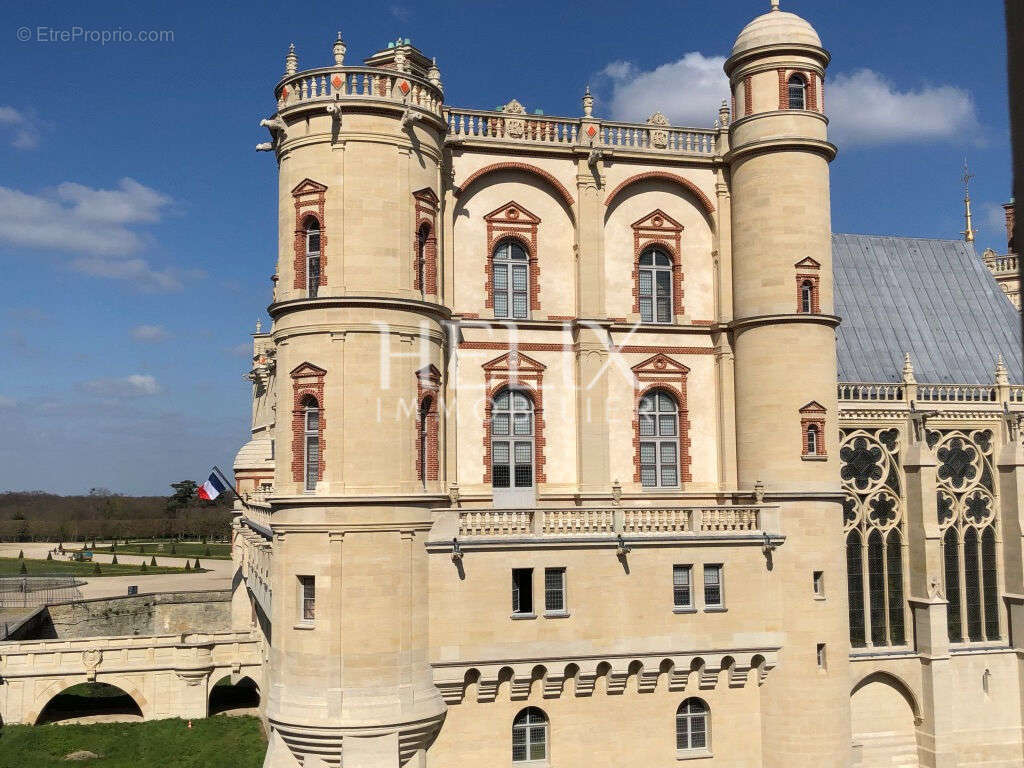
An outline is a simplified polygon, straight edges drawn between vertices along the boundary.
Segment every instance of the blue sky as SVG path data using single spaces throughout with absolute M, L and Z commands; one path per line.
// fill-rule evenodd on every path
M 5 300 L 0 316 L 0 489 L 42 489 L 71 494 L 101 485 L 126 493 L 166 493 L 171 480 L 202 477 L 214 462 L 227 471 L 248 427 L 248 336 L 269 301 L 276 246 L 276 170 L 272 155 L 252 150 L 267 134 L 257 123 L 273 111 L 272 88 L 282 72 L 287 43 L 295 41 L 302 67 L 327 65 L 336 30 L 341 29 L 348 46 L 347 62 L 356 63 L 401 34 L 439 62 L 449 104 L 490 109 L 513 98 L 551 115 L 578 115 L 583 87 L 592 84 L 598 116 L 642 120 L 658 107 L 676 122 L 709 126 L 724 95 L 719 62 L 744 24 L 767 9 L 767 0 L 659 3 L 479 2 L 221 6 L 187 1 L 156 5 L 100 1 L 4 5 L 0 15 L 6 87 L 0 95 L 0 252 Z M 783 0 L 782 7 L 812 21 L 833 57 L 826 99 L 840 153 L 832 168 L 833 227 L 837 231 L 955 238 L 962 227 L 960 165 L 969 156 L 981 247 L 1005 248 L 999 217 L 1010 187 L 1002 2 L 937 0 L 838 2 Z M 59 39 L 76 26 L 88 31 L 171 31 L 173 41 L 138 43 Z

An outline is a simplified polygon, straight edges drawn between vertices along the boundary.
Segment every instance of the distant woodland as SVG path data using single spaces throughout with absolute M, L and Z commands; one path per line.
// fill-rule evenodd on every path
M 61 496 L 39 491 L 0 493 L 0 541 L 35 541 L 78 542 L 97 539 L 154 538 L 227 539 L 230 534 L 232 496 L 230 491 L 212 502 L 199 499 L 196 495 L 196 485 L 192 480 L 170 484 L 173 491 L 169 496 L 134 497 L 121 495 L 102 488 L 94 488 L 85 496 Z

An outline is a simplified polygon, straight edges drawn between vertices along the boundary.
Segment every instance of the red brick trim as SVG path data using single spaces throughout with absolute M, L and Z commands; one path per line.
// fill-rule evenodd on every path
M 785 110 L 789 108 L 788 101 L 788 82 L 786 70 L 781 68 L 777 70 L 778 78 L 778 86 L 779 108 L 781 110 Z
M 487 255 L 485 275 L 485 307 L 494 308 L 493 267 L 494 250 L 500 242 L 507 239 L 513 239 L 520 243 L 527 252 L 530 286 L 530 312 L 541 310 L 539 295 L 540 273 L 537 253 L 538 227 L 542 220 L 514 201 L 510 201 L 488 214 L 484 216 L 487 230 Z
M 811 314 L 820 314 L 819 283 L 819 276 L 815 274 L 802 274 L 798 273 L 796 276 L 796 312 L 800 314 L 804 314 L 802 295 L 802 290 L 804 283 L 810 282 L 812 291 L 812 301 Z
M 327 187 L 307 178 L 298 184 L 292 191 L 295 210 L 294 255 L 294 289 L 306 290 L 306 254 L 305 223 L 310 218 L 315 219 L 320 227 L 320 286 L 325 286 L 327 282 L 327 233 L 324 212 Z
M 547 343 L 536 343 L 524 342 L 513 345 L 506 342 L 494 341 L 461 341 L 458 345 L 458 349 L 505 351 L 517 350 L 522 351 L 573 351 L 575 347 L 569 344 Z
M 789 101 L 788 86 L 789 80 L 793 75 L 797 76 L 803 81 L 805 89 L 805 110 L 817 111 L 817 100 L 814 74 L 809 72 L 783 69 L 778 69 L 779 81 L 779 110 L 789 109 Z
M 574 322 L 577 318 L 573 316 L 547 315 L 547 319 L 551 321 Z
M 688 191 L 696 197 L 707 216 L 711 217 L 715 209 L 709 198 L 692 182 L 681 176 L 663 171 L 648 171 L 631 176 L 619 184 L 606 198 L 604 202 L 605 206 L 610 206 L 622 191 L 636 183 L 649 179 L 661 179 L 678 185 Z
M 692 481 L 689 431 L 690 427 L 687 402 L 687 377 L 689 370 L 686 366 L 662 354 L 658 354 L 631 368 L 634 374 L 633 440 L 634 482 L 641 483 L 640 435 L 639 426 L 639 406 L 642 398 L 648 393 L 654 390 L 662 390 L 670 393 L 676 401 L 678 410 L 679 472 L 680 488 L 686 483 Z
M 744 116 L 748 116 L 752 114 L 752 75 L 746 75 L 743 82 L 744 96 Z
M 325 467 L 325 445 L 326 410 L 324 399 L 324 379 L 326 371 L 307 362 L 300 365 L 290 372 L 293 392 L 292 431 L 292 452 L 291 463 L 293 482 L 304 483 L 304 437 L 305 431 L 303 401 L 308 395 L 316 400 L 319 410 L 319 463 L 318 480 L 322 480 Z
M 439 206 L 439 198 L 430 188 L 425 188 L 413 193 L 415 216 L 415 225 L 413 237 L 413 280 L 415 289 L 426 295 L 437 295 L 438 272 L 437 267 L 437 217 Z M 419 255 L 419 233 L 423 227 L 427 227 L 427 235 L 423 251 L 425 286 L 420 285 Z
M 714 348 L 708 347 L 697 347 L 641 345 L 624 345 L 622 346 L 613 348 L 613 351 L 625 353 L 643 353 L 666 354 L 715 354 Z
M 802 73 L 805 80 L 806 90 L 806 108 L 813 111 L 818 111 L 817 100 L 817 77 L 812 73 Z
M 424 460 L 426 458 L 426 481 L 437 480 L 439 475 L 439 410 L 438 406 L 441 376 L 437 368 L 430 364 L 416 372 L 417 380 L 417 405 L 416 478 L 424 477 L 422 469 Z M 423 428 L 424 403 L 429 400 L 425 413 L 426 427 L 427 458 L 423 456 L 422 443 L 419 439 L 420 432 Z
M 684 313 L 683 302 L 683 274 L 681 260 L 681 238 L 683 226 L 659 209 L 652 212 L 631 225 L 634 231 L 634 248 L 632 286 L 634 313 L 640 313 L 639 298 L 639 262 L 641 254 L 650 246 L 659 246 L 668 252 L 672 262 L 673 322 Z
M 491 452 L 491 419 L 493 399 L 500 390 L 510 386 L 523 391 L 530 397 L 534 407 L 534 481 L 536 488 L 546 481 L 544 448 L 546 444 L 544 434 L 543 397 L 543 373 L 546 366 L 513 350 L 483 365 L 486 392 L 484 424 L 484 484 L 490 484 L 492 479 Z
M 825 425 L 826 409 L 815 401 L 811 401 L 798 410 L 801 416 L 801 456 L 826 456 L 825 437 Z M 808 429 L 814 425 L 817 429 L 817 436 L 816 449 L 813 453 L 809 451 L 808 440 Z
M 547 171 L 530 164 L 518 162 L 499 162 L 484 167 L 474 172 L 460 184 L 454 186 L 453 191 L 455 197 L 459 197 L 476 181 L 485 176 L 496 172 L 508 170 L 520 171 L 531 174 L 547 182 L 558 192 L 562 200 L 569 208 L 571 212 L 574 203 L 574 199 L 565 186 L 555 177 Z

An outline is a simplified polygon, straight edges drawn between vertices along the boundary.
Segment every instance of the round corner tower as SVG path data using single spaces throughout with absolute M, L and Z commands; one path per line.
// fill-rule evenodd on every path
M 823 87 L 829 57 L 812 25 L 772 2 L 770 10 L 742 30 L 725 65 L 734 102 L 728 163 L 732 210 L 736 428 L 738 481 L 741 489 L 763 488 L 767 501 L 778 505 L 785 542 L 773 556 L 773 574 L 778 590 L 781 654 L 777 677 L 767 682 L 762 693 L 764 766 L 845 766 L 849 751 L 848 640 L 838 455 L 835 318 L 833 311 L 829 166 L 837 150 L 828 140 Z M 819 571 L 830 587 L 827 601 L 815 600 L 810 586 Z
M 258 148 L 275 151 L 279 166 L 279 252 L 271 317 L 277 368 L 274 492 L 270 499 L 273 539 L 272 596 L 273 631 L 267 713 L 272 732 L 265 766 L 332 765 L 367 766 L 396 768 L 429 744 L 444 717 L 445 706 L 434 685 L 427 657 L 427 562 L 423 541 L 432 523 L 431 508 L 448 504 L 441 492 L 444 468 L 423 458 L 443 455 L 443 399 L 448 311 L 441 295 L 439 209 L 444 124 L 438 67 L 404 39 L 391 44 L 358 66 L 345 65 L 345 45 L 338 33 L 331 66 L 300 71 L 294 48 L 287 53 L 285 74 L 275 88 L 276 113 L 263 122 L 273 141 Z

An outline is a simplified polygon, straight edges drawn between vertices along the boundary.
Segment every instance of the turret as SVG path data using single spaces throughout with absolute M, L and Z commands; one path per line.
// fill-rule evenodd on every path
M 324 47 L 329 66 L 299 71 L 295 49 L 288 50 L 285 75 L 274 89 L 275 113 L 264 121 L 279 165 L 279 242 L 271 332 L 277 371 L 274 492 L 269 501 L 274 542 L 272 584 L 273 640 L 267 716 L 272 730 L 266 766 L 335 765 L 343 758 L 346 767 L 398 766 L 430 741 L 445 713 L 427 662 L 427 564 L 423 540 L 431 524 L 431 508 L 448 504 L 442 493 L 444 470 L 432 457 L 443 456 L 443 379 L 448 308 L 444 304 L 439 254 L 442 145 L 445 130 L 439 69 L 406 39 L 393 42 L 358 66 L 345 65 L 347 47 L 340 33 Z
M 839 484 L 835 328 L 839 321 L 833 313 L 829 183 L 829 164 L 837 150 L 828 141 L 823 89 L 829 56 L 812 26 L 772 1 L 770 11 L 749 23 L 740 34 L 725 65 L 734 101 L 728 156 L 732 217 L 737 472 L 740 488 L 753 489 L 763 481 L 768 499 L 778 504 L 787 540 L 773 563 L 773 577 L 779 584 L 780 624 L 786 661 L 779 661 L 781 674 L 765 684 L 762 693 L 764 766 L 846 766 L 849 751 L 848 690 L 848 641 L 842 535 Z M 834 586 L 825 602 L 815 601 L 809 586 L 816 571 Z

